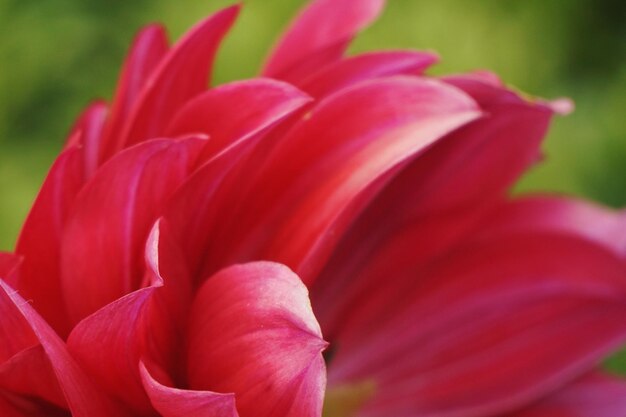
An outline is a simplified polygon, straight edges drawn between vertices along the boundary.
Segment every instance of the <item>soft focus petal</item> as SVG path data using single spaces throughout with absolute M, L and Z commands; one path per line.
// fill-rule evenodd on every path
M 586 376 L 571 384 L 530 408 L 521 412 L 510 415 L 510 417 L 617 417 L 626 416 L 626 381 L 598 373 Z
M 83 162 L 85 178 L 91 176 L 97 167 L 103 132 L 106 118 L 108 114 L 108 106 L 102 101 L 95 101 L 86 108 L 74 126 L 70 135 L 66 148 L 69 148 L 78 145 L 82 147 L 81 151 L 83 155 L 84 162 Z
M 235 392 L 238 411 L 242 417 L 309 417 L 320 417 L 326 377 L 324 362 L 321 353 L 326 344 L 322 339 L 319 327 L 311 310 L 306 288 L 295 274 L 285 267 L 277 264 L 258 262 L 226 268 L 208 279 L 199 292 L 193 306 L 190 326 L 188 368 L 190 388 L 225 393 Z
M 17 244 L 16 253 L 24 258 L 17 287 L 23 297 L 32 301 L 35 308 L 58 333 L 63 336 L 69 332 L 69 325 L 65 310 L 61 288 L 60 267 L 60 249 L 61 237 L 72 205 L 83 183 L 83 163 L 80 148 L 69 148 L 58 157 L 51 169 L 42 187 L 23 227 Z
M 122 137 L 120 147 L 125 147 L 152 138 L 163 135 L 165 129 L 178 109 L 190 99 L 206 89 L 214 57 L 221 40 L 234 21 L 238 13 L 239 6 L 232 6 L 215 14 L 197 25 L 171 49 L 158 66 L 138 98 L 132 114 L 121 133 Z
M 268 60 L 263 71 L 263 75 L 284 80 L 296 84 L 325 66 L 339 60 L 347 48 L 350 42 L 357 33 L 376 19 L 384 5 L 384 0 L 347 0 L 343 1 L 329 0 L 316 0 L 306 7 L 291 25 L 277 45 Z
M 405 51 L 385 51 L 379 52 L 367 53 L 344 59 L 326 67 L 301 83 L 300 87 L 308 93 L 317 98 L 322 97 L 362 81 L 383 77 L 397 75 L 419 75 L 428 67 L 437 61 L 437 56 L 427 52 Z
M 534 233 L 529 235 L 511 235 L 464 244 L 427 266 L 411 268 L 407 262 L 408 252 L 383 251 L 365 267 L 379 278 L 378 291 L 344 318 L 344 329 L 333 336 L 337 349 L 329 370 L 329 380 L 333 383 L 373 379 L 378 389 L 376 396 L 366 407 L 363 416 L 409 416 L 418 413 L 435 416 L 483 416 L 508 411 L 539 398 L 594 366 L 606 356 L 620 347 L 626 339 L 626 284 L 624 263 L 604 248 L 584 239 L 567 236 Z M 414 240 L 424 238 L 416 232 Z
M 168 199 L 195 167 L 197 159 L 206 140 L 194 137 L 181 140 L 158 139 L 146 142 L 124 151 L 103 165 L 81 192 L 74 206 L 71 219 L 64 234 L 61 258 L 63 267 L 62 282 L 67 310 L 72 321 L 76 322 L 110 302 L 138 288 L 143 275 L 143 248 L 150 229 Z
M 6 285 L 4 281 L 0 280 L 0 305 L 4 309 L 12 306 L 13 310 L 10 315 L 20 316 L 13 319 L 21 319 L 27 322 L 36 338 L 43 348 L 52 367 L 72 413 L 73 417 L 103 417 L 118 416 L 123 417 L 128 415 L 125 411 L 109 401 L 94 385 L 77 364 L 68 352 L 65 345 L 52 328 L 50 328 L 34 309 L 17 292 Z M 7 318 L 3 315 L 3 323 Z M 3 336 L 1 340 L 9 340 Z
M 140 366 L 141 375 L 144 387 L 154 407 L 162 417 L 239 417 L 235 405 L 235 399 L 233 394 L 221 394 L 208 391 L 199 391 L 185 390 L 168 387 L 160 383 L 150 375 L 150 374 L 142 362 Z
M 305 283 L 309 283 L 347 226 L 398 169 L 449 132 L 477 118 L 480 114 L 471 99 L 456 89 L 435 81 L 405 77 L 396 77 L 365 83 L 332 96 L 322 102 L 286 136 L 269 156 L 259 155 L 260 167 L 252 166 L 256 173 L 254 178 L 242 171 L 242 181 L 233 188 L 242 195 L 256 195 L 255 200 L 241 199 L 240 213 L 232 214 L 232 222 L 224 222 L 224 241 L 214 254 L 217 262 L 227 259 L 235 262 L 253 259 L 270 259 L 285 263 L 301 275 Z M 235 246 L 234 250 L 228 245 L 229 239 Z
M 168 129 L 168 136 L 175 136 L 199 132 L 209 135 L 211 139 L 205 150 L 203 159 L 207 159 L 266 129 L 309 102 L 310 98 L 300 91 L 288 84 L 268 79 L 251 80 L 235 82 L 211 89 L 189 102 L 179 111 Z
M 10 285 L 14 285 L 18 278 L 18 269 L 22 262 L 22 258 L 12 253 L 4 252 L 0 252 L 0 279 L 2 279 Z
M 98 162 L 102 163 L 123 146 L 122 128 L 128 123 L 141 92 L 145 88 L 148 81 L 168 51 L 168 43 L 165 31 L 160 25 L 150 25 L 145 28 L 137 35 L 129 52 L 122 70 L 113 102 L 98 155 Z

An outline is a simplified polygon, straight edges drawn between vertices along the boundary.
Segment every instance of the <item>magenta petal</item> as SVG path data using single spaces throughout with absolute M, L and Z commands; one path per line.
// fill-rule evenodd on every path
M 7 361 L 0 365 L 0 391 L 4 389 L 9 391 L 26 397 L 42 399 L 52 404 L 62 407 L 66 407 L 66 400 L 60 388 L 56 377 L 44 350 L 40 343 L 16 354 Z
M 103 139 L 98 155 L 98 163 L 104 162 L 123 146 L 122 128 L 128 123 L 141 92 L 168 50 L 168 42 L 164 28 L 158 25 L 150 25 L 143 29 L 136 37 L 126 59 L 118 84 L 110 115 L 107 121 Z
M 316 0 L 306 7 L 291 25 L 277 45 L 268 60 L 263 71 L 263 75 L 284 80 L 295 84 L 323 67 L 340 59 L 353 37 L 362 29 L 370 24 L 380 13 L 384 5 L 384 0 Z
M 146 142 L 131 148 L 117 155 L 99 169 L 78 197 L 64 235 L 61 255 L 63 292 L 68 313 L 72 321 L 76 322 L 110 302 L 138 288 L 143 275 L 143 248 L 150 229 L 169 198 L 195 167 L 197 158 L 207 140 L 194 137 L 182 140 L 159 139 Z
M 69 136 L 68 142 L 66 145 L 66 149 L 79 145 L 82 147 L 81 151 L 83 155 L 84 162 L 83 162 L 85 177 L 91 176 L 97 167 L 100 149 L 103 139 L 103 131 L 108 113 L 108 108 L 106 103 L 102 101 L 95 101 L 85 109 L 74 126 Z
M 626 380 L 598 373 L 594 373 L 586 376 L 558 391 L 526 410 L 512 414 L 507 417 L 613 417 L 626 416 Z
M 22 258 L 12 253 L 4 252 L 0 252 L 0 279 L 2 279 L 10 285 L 14 286 L 18 278 L 18 269 L 22 262 Z
M 232 6 L 217 13 L 200 23 L 175 45 L 171 49 L 158 66 L 138 98 L 132 114 L 122 132 L 121 147 L 125 147 L 152 138 L 163 135 L 165 129 L 177 110 L 190 99 L 206 89 L 211 68 L 215 54 L 221 40 L 234 21 L 239 11 L 239 6 Z
M 341 60 L 324 68 L 302 82 L 299 86 L 308 93 L 317 98 L 323 97 L 338 90 L 366 80 L 388 76 L 399 75 L 419 75 L 429 66 L 436 62 L 438 58 L 434 53 L 410 51 L 385 51 L 381 52 L 366 53 Z
M 83 184 L 83 165 L 81 149 L 73 147 L 67 149 L 59 156 L 50 170 L 24 225 L 17 244 L 16 253 L 23 257 L 19 280 L 16 287 L 25 298 L 33 301 L 33 306 L 60 335 L 65 336 L 70 329 L 63 302 L 60 273 L 60 249 L 61 237 L 72 205 Z
M 393 303 L 372 308 L 365 306 L 346 318 L 345 332 L 335 336 L 339 348 L 329 369 L 329 381 L 374 379 L 381 390 L 368 406 L 367 416 L 412 415 L 417 411 L 435 416 L 498 414 L 537 400 L 591 368 L 626 342 L 626 303 L 625 267 L 621 260 L 603 247 L 579 238 L 558 235 L 524 234 L 465 244 L 428 266 L 412 270 L 405 265 L 404 273 L 413 279 L 392 280 L 398 284 L 405 282 L 411 284 L 395 287 L 380 279 L 378 292 L 384 292 Z M 387 273 L 392 273 L 397 261 L 389 257 Z
M 224 241 L 232 240 L 237 249 L 224 249 L 232 260 L 270 259 L 290 265 L 308 284 L 317 272 L 346 228 L 398 169 L 451 131 L 479 117 L 480 113 L 471 99 L 457 89 L 435 81 L 409 77 L 395 77 L 363 83 L 325 99 L 283 139 L 269 156 L 261 156 L 262 163 L 256 174 L 249 192 L 257 197 L 252 201 L 245 200 L 242 208 L 224 233 Z M 250 176 L 243 172 L 241 183 L 250 184 Z
M 221 394 L 208 391 L 197 391 L 178 389 L 165 386 L 152 377 L 142 362 L 140 365 L 140 371 L 143 384 L 153 406 L 159 413 L 163 417 L 239 417 L 235 405 L 235 399 L 233 394 Z
M 242 417 L 320 417 L 325 385 L 325 367 L 321 352 L 326 345 L 311 309 L 306 288 L 295 274 L 285 267 L 274 263 L 258 262 L 226 268 L 206 281 L 199 292 L 193 306 L 189 334 L 188 378 L 191 388 L 226 393 L 235 392 L 238 411 Z
M 74 417 L 94 417 L 127 416 L 126 412 L 115 405 L 107 399 L 85 374 L 68 352 L 64 343 L 54 331 L 20 295 L 0 280 L 0 306 L 12 305 L 21 318 L 27 322 L 36 338 L 43 348 L 67 401 L 69 407 Z
M 211 138 L 204 152 L 205 160 L 273 125 L 298 109 L 311 100 L 307 95 L 288 84 L 268 79 L 255 79 L 235 82 L 210 89 L 196 98 L 188 102 L 176 115 L 167 131 L 169 136 L 175 136 L 199 132 L 207 134 Z

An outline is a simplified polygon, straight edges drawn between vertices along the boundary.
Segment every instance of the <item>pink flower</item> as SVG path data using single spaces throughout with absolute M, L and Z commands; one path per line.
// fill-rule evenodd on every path
M 539 157 L 539 146 L 553 114 L 563 103 L 529 102 L 503 86 L 493 74 L 479 73 L 441 78 L 423 77 L 422 72 L 437 59 L 429 52 L 391 51 L 343 57 L 348 43 L 382 8 L 383 0 L 317 0 L 302 13 L 276 47 L 260 77 L 205 89 L 217 45 L 235 19 L 239 7 L 226 8 L 198 25 L 170 49 L 160 26 L 144 28 L 131 49 L 113 103 L 94 102 L 79 119 L 63 152 L 52 167 L 22 231 L 15 254 L 0 254 L 0 416 L 311 417 L 324 416 L 465 417 L 617 416 L 626 414 L 626 383 L 597 370 L 599 362 L 626 342 L 626 219 L 624 214 L 564 198 L 540 196 L 511 199 L 508 188 Z

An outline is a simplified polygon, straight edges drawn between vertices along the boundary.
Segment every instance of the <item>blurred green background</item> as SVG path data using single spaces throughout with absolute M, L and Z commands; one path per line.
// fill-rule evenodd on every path
M 556 120 L 545 145 L 546 161 L 527 175 L 518 188 L 524 190 L 548 190 L 585 196 L 618 207 L 626 204 L 626 23 L 626 2 L 622 0 L 390 0 L 383 17 L 354 43 L 353 52 L 379 48 L 418 48 L 439 51 L 443 61 L 430 73 L 437 74 L 482 69 L 494 70 L 508 83 L 528 93 L 548 98 L 568 96 L 575 100 L 578 109 L 572 115 Z M 0 251 L 12 248 L 20 226 L 53 158 L 60 148 L 75 117 L 84 105 L 96 97 L 110 98 L 126 50 L 136 30 L 147 22 L 160 21 L 166 24 L 173 38 L 177 38 L 189 25 L 232 0 L 0 0 Z M 247 0 L 241 17 L 220 51 L 215 78 L 219 82 L 253 76 L 259 67 L 264 55 L 288 20 L 304 2 L 300 0 Z M 612 368 L 626 370 L 626 355 L 611 360 Z

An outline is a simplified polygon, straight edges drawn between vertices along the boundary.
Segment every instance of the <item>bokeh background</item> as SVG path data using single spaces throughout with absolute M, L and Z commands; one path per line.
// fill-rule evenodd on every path
M 391 0 L 380 21 L 362 34 L 352 47 L 352 52 L 378 48 L 414 48 L 436 50 L 443 60 L 431 73 L 436 74 L 459 72 L 475 69 L 489 69 L 498 73 L 507 83 L 527 93 L 548 98 L 567 96 L 575 100 L 578 109 L 572 115 L 556 120 L 545 145 L 546 161 L 526 175 L 517 191 L 542 190 L 568 193 L 591 198 L 616 207 L 626 205 L 626 4 L 624 0 Z M 126 50 L 137 28 L 153 21 L 163 21 L 173 39 L 202 17 L 234 0 L 0 0 L 0 251 L 13 248 L 19 228 L 36 193 L 75 116 L 94 97 L 110 98 Z M 266 52 L 303 0 L 245 0 L 243 13 L 219 53 L 214 79 L 220 82 L 254 76 Z M 609 361 L 612 368 L 626 371 L 626 354 Z

